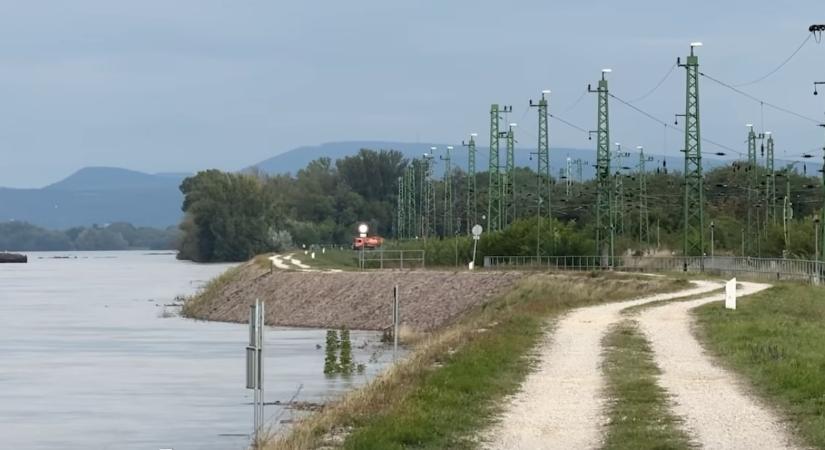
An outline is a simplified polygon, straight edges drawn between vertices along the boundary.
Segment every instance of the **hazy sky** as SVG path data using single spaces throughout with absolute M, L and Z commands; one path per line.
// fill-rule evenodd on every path
M 733 84 L 760 77 L 781 63 L 806 37 L 807 29 L 822 9 L 821 0 L 799 0 L 781 5 L 770 1 L 512 1 L 252 1 L 127 1 L 97 0 L 48 1 L 0 2 L 0 186 L 27 187 L 43 186 L 87 165 L 111 165 L 146 171 L 193 171 L 206 168 L 238 169 L 297 146 L 340 140 L 382 140 L 460 142 L 467 132 L 478 131 L 485 146 L 490 102 L 514 105 L 510 120 L 520 122 L 519 145 L 535 146 L 535 110 L 527 111 L 527 101 L 552 88 L 551 112 L 587 129 L 595 128 L 595 97 L 591 94 L 569 109 L 604 67 L 611 67 L 610 90 L 629 101 L 652 88 L 696 39 L 706 44 L 699 50 L 701 71 Z M 825 45 L 811 39 L 793 60 L 774 76 L 743 90 L 816 119 L 824 119 L 825 95 L 812 96 L 812 80 L 825 80 Z M 702 136 L 745 151 L 745 122 L 763 123 L 760 105 L 702 79 Z M 822 145 L 825 133 L 808 122 L 765 108 L 763 125 L 777 136 L 777 156 L 802 154 Z M 660 152 L 666 138 L 662 127 L 615 101 L 611 103 L 611 140 Z M 684 112 L 684 69 L 676 69 L 658 91 L 636 105 L 670 123 L 675 112 Z M 593 147 L 583 133 L 552 120 L 550 146 Z M 667 153 L 677 155 L 683 137 L 672 131 L 667 136 Z M 718 151 L 706 144 L 705 153 Z

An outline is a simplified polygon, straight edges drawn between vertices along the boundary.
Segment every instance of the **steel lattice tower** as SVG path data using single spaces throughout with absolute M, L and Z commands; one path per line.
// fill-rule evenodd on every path
M 406 217 L 405 212 L 405 202 L 406 200 L 404 192 L 404 176 L 397 178 L 398 187 L 397 200 L 396 229 L 396 239 L 399 240 L 405 238 L 405 221 Z
M 643 147 L 639 146 L 638 182 L 639 182 L 639 239 L 640 245 L 646 248 L 650 247 L 650 238 L 649 215 L 646 175 L 646 162 L 654 160 L 652 157 L 646 157 L 644 153 Z
M 694 53 L 694 49 L 702 43 L 692 43 L 690 53 L 684 66 L 677 60 L 678 65 L 686 68 L 685 149 L 685 167 L 684 172 L 685 184 L 683 212 L 684 216 L 683 231 L 683 256 L 704 256 L 704 201 L 700 125 L 699 102 L 699 68 L 698 58 Z M 700 270 L 704 269 L 703 259 L 700 259 Z
M 407 233 L 409 238 L 414 238 L 420 235 L 420 229 L 419 222 L 420 216 L 417 199 L 420 195 L 416 195 L 417 190 L 415 160 L 408 168 L 406 176 L 405 192 L 407 196 L 407 208 L 406 210 L 408 217 Z
M 588 85 L 588 91 L 598 93 L 597 114 L 597 153 L 596 176 L 597 189 L 596 212 L 596 250 L 598 255 L 602 257 L 602 266 L 608 266 L 612 265 L 614 233 L 614 228 L 612 208 L 612 184 L 610 162 L 609 117 L 608 110 L 608 83 L 605 76 L 611 69 L 603 69 L 601 78 L 598 83 L 598 88 L 594 91 Z
M 490 112 L 490 140 L 488 174 L 489 178 L 488 191 L 487 230 L 491 232 L 502 229 L 502 188 L 500 168 L 499 149 L 499 145 L 501 136 L 500 127 L 500 113 L 512 111 L 512 107 L 505 106 L 500 109 L 498 104 L 492 104 Z
M 443 226 L 443 235 L 446 237 L 453 237 L 453 215 L 452 178 L 451 156 L 452 146 L 446 146 L 446 155 L 441 157 L 445 164 L 443 180 L 444 188 L 444 203 Z
M 747 185 L 747 222 L 746 226 L 748 239 L 746 239 L 748 256 L 754 254 L 753 244 L 754 230 L 754 205 L 758 196 L 758 183 L 759 177 L 757 171 L 756 141 L 757 137 L 752 124 L 746 124 L 749 129 L 747 140 L 748 144 Z
M 548 102 L 549 90 L 543 90 L 541 94 L 541 99 L 536 103 L 530 102 L 530 107 L 536 107 L 538 112 L 537 175 L 537 215 L 542 217 L 542 210 L 546 210 L 545 217 L 551 217 L 551 200 L 549 142 L 548 113 Z
M 423 157 L 424 163 L 424 174 L 421 181 L 422 185 L 422 233 L 423 237 L 431 237 L 435 234 L 436 224 L 436 210 L 433 174 L 434 164 L 434 148 L 430 149 L 433 153 L 425 153 Z
M 774 141 L 771 132 L 764 132 L 768 136 L 766 148 L 766 204 L 767 220 L 776 223 L 776 193 L 775 174 Z
M 823 162 L 822 181 L 823 203 L 821 212 L 820 231 L 821 235 L 819 240 L 820 248 L 821 246 L 819 254 L 821 261 L 825 262 L 825 147 L 823 147 Z M 825 124 L 820 126 L 825 127 Z
M 616 143 L 617 149 L 615 157 L 615 161 L 617 169 L 613 175 L 614 177 L 614 201 L 612 213 L 613 213 L 613 223 L 616 229 L 616 234 L 624 234 L 625 230 L 625 202 L 623 176 L 621 172 L 623 165 L 623 158 L 630 155 L 621 151 L 621 143 Z
M 505 227 L 509 225 L 514 221 L 516 216 L 515 185 L 515 154 L 514 156 L 515 142 L 514 131 L 515 123 L 510 123 L 506 135 L 506 147 L 505 170 L 503 174 L 503 197 L 504 211 L 503 226 Z
M 476 170 L 476 145 L 475 141 L 476 133 L 471 133 L 469 143 L 461 143 L 468 148 L 467 192 L 466 224 L 466 231 L 469 235 L 473 226 L 478 223 L 477 208 Z
M 572 161 L 570 157 L 567 157 L 566 162 L 565 182 L 566 186 L 566 193 L 565 195 L 567 199 L 571 196 L 572 178 Z

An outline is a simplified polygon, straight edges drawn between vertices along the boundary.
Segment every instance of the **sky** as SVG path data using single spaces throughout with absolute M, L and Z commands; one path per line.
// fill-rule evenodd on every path
M 684 112 L 685 69 L 671 69 L 680 55 L 684 59 L 693 40 L 705 43 L 697 52 L 702 72 L 733 85 L 760 78 L 781 64 L 806 38 L 811 22 L 825 23 L 821 0 L 798 0 L 791 6 L 764 1 L 720 1 L 668 2 L 649 0 L 553 2 L 549 1 L 424 0 L 403 2 L 377 0 L 284 2 L 280 1 L 148 0 L 127 2 L 99 0 L 0 2 L 0 7 L 0 187 L 39 187 L 56 181 L 85 166 L 114 166 L 149 172 L 190 172 L 210 168 L 237 170 L 296 147 L 332 141 L 359 140 L 460 143 L 470 132 L 479 132 L 479 145 L 487 145 L 490 103 L 514 106 L 506 121 L 518 122 L 517 138 L 521 147 L 535 147 L 537 116 L 527 103 L 550 88 L 550 112 L 583 129 L 595 129 L 596 97 L 584 91 L 598 80 L 602 68 L 610 68 L 610 92 L 627 101 L 643 96 L 670 72 L 660 88 L 634 105 L 669 124 L 676 113 Z M 747 121 L 775 134 L 777 158 L 792 158 L 823 146 L 825 133 L 808 120 L 773 110 L 704 78 L 700 80 L 702 136 L 744 153 Z M 813 80 L 825 81 L 825 44 L 810 39 L 790 62 L 764 81 L 740 88 L 751 95 L 816 120 L 825 121 L 825 95 L 813 96 Z M 651 153 L 678 155 L 684 136 L 611 99 L 610 110 L 611 139 L 632 149 L 641 144 Z M 551 118 L 550 147 L 593 148 L 583 132 Z M 705 143 L 703 152 L 730 152 Z

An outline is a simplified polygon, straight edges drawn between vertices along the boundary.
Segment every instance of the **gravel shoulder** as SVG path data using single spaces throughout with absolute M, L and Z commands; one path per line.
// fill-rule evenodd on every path
M 689 311 L 706 303 L 725 300 L 722 294 L 685 302 L 673 303 L 643 311 L 639 317 L 640 327 L 650 342 L 655 354 L 655 360 L 662 373 L 659 379 L 659 384 L 673 396 L 674 413 L 684 418 L 686 427 L 692 438 L 705 448 L 748 449 L 763 449 L 796 448 L 782 421 L 767 407 L 747 392 L 747 388 L 740 383 L 737 377 L 715 364 L 692 334 L 693 321 Z M 765 289 L 770 285 L 743 282 L 737 296 L 749 295 Z
M 667 300 L 710 292 L 720 287 L 720 283 L 697 281 L 694 288 L 672 293 L 655 295 L 634 300 L 577 309 L 563 318 L 546 334 L 544 341 L 538 349 L 536 370 L 528 376 L 519 392 L 510 400 L 498 422 L 483 438 L 485 448 L 508 449 L 581 449 L 596 448 L 601 444 L 602 424 L 606 421 L 603 394 L 605 383 L 601 368 L 603 359 L 601 342 L 609 327 L 622 319 L 620 310 L 645 303 Z

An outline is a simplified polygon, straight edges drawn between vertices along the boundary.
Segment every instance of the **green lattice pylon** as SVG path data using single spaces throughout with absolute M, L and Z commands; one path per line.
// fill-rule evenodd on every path
M 405 212 L 404 213 L 406 199 L 404 195 L 404 183 L 403 176 L 397 178 L 398 187 L 396 213 L 396 224 L 395 229 L 396 239 L 400 240 L 405 238 L 404 222 L 406 217 Z
M 502 204 L 501 199 L 502 189 L 500 169 L 499 149 L 500 135 L 500 110 L 498 104 L 492 104 L 490 111 L 490 135 L 489 154 L 488 173 L 489 179 L 487 197 L 488 204 L 487 211 L 487 232 L 493 232 L 502 229 Z
M 516 216 L 515 183 L 515 157 L 514 153 L 516 140 L 515 142 L 514 128 L 516 124 L 512 123 L 508 125 L 505 137 L 506 141 L 506 148 L 505 169 L 502 175 L 503 191 L 502 197 L 503 209 L 503 227 L 509 226 L 514 221 Z
M 537 173 L 537 215 L 542 216 L 551 217 L 551 198 L 549 144 L 548 111 L 549 102 L 547 97 L 551 94 L 549 90 L 543 90 L 541 94 L 541 99 L 536 103 L 530 102 L 530 107 L 536 107 L 538 111 Z
M 823 204 L 821 205 L 820 232 L 821 233 L 819 241 L 820 247 L 819 255 L 822 262 L 825 262 L 825 147 L 822 147 L 823 155 L 822 178 L 822 184 Z M 820 125 L 824 127 L 825 125 Z
M 445 155 L 440 158 L 444 161 L 444 173 L 443 177 L 444 193 L 444 199 L 443 204 L 444 208 L 443 219 L 443 236 L 448 237 L 452 237 L 454 233 L 454 227 L 453 218 L 454 216 L 452 190 L 452 181 L 451 152 L 454 148 L 451 146 L 447 146 Z
M 597 255 L 602 256 L 602 266 L 607 267 L 612 264 L 614 252 L 614 233 L 612 192 L 613 185 L 611 173 L 610 158 L 609 120 L 608 105 L 608 83 L 605 76 L 611 69 L 604 69 L 596 90 L 587 89 L 591 92 L 596 92 L 598 97 L 597 108 L 597 128 L 595 132 L 597 136 L 596 160 L 596 247 Z
M 466 229 L 466 233 L 470 233 L 473 226 L 478 223 L 477 204 L 476 169 L 476 145 L 475 141 L 476 133 L 471 133 L 470 138 L 468 143 L 461 143 L 468 148 L 467 184 Z
M 423 157 L 424 165 L 423 163 L 422 190 L 422 236 L 426 238 L 434 236 L 436 227 L 436 210 L 433 174 L 434 147 L 430 153 L 425 153 Z
M 698 58 L 694 53 L 695 44 L 691 44 L 691 49 L 685 65 L 678 64 L 686 69 L 686 91 L 685 128 L 684 198 L 683 211 L 683 256 L 704 256 L 704 198 L 699 105 L 699 68 Z M 700 270 L 704 269 L 703 261 L 700 257 Z
M 652 157 L 645 157 L 644 150 L 640 145 L 639 150 L 638 178 L 639 188 L 639 238 L 640 246 L 647 249 L 650 245 L 650 236 L 649 213 L 646 175 L 646 163 L 653 160 Z
M 749 129 L 747 138 L 748 148 L 747 181 L 747 205 L 746 228 L 747 235 L 746 244 L 746 250 L 748 255 L 754 255 L 755 250 L 754 247 L 755 240 L 753 238 L 756 236 L 754 232 L 755 224 L 755 206 L 758 196 L 758 181 L 757 166 L 756 143 L 757 137 L 752 124 L 747 124 Z
M 768 137 L 766 145 L 766 167 L 765 172 L 766 184 L 766 216 L 768 221 L 775 224 L 777 216 L 776 211 L 776 186 L 775 182 L 776 176 L 775 172 L 774 141 L 771 132 L 767 132 L 765 133 Z
M 615 165 L 617 169 L 613 175 L 614 183 L 614 199 L 612 212 L 613 216 L 613 223 L 616 229 L 616 234 L 624 234 L 625 230 L 625 201 L 623 177 L 621 171 L 623 167 L 623 158 L 630 155 L 621 151 L 621 143 L 616 143 L 617 148 L 615 156 Z
M 411 239 L 417 237 L 420 233 L 418 226 L 418 219 L 419 215 L 417 209 L 416 193 L 417 187 L 415 180 L 416 167 L 417 161 L 413 159 L 407 168 L 404 174 L 404 192 L 406 201 L 405 210 L 406 215 L 405 226 L 406 237 Z

